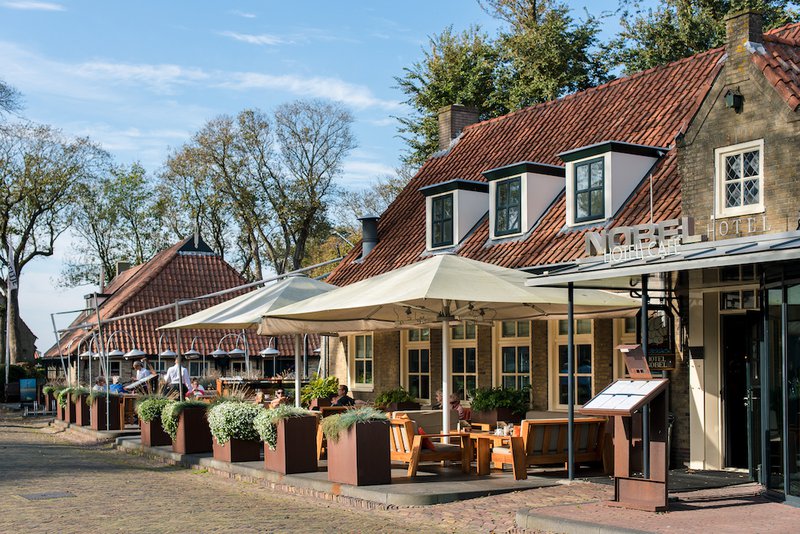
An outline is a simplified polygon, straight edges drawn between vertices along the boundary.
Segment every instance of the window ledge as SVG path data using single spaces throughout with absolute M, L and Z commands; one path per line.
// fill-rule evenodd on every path
M 750 215 L 762 214 L 766 211 L 764 205 L 757 205 L 755 206 L 749 206 L 746 208 L 734 208 L 726 209 L 720 212 L 715 213 L 715 219 L 719 220 L 721 219 L 732 218 Z
M 374 384 L 370 385 L 359 385 L 353 384 L 349 387 L 350 391 L 365 392 L 373 392 L 374 390 Z

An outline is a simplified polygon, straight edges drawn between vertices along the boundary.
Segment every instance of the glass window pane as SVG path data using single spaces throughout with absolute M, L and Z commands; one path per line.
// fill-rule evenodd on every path
M 420 351 L 420 357 L 421 361 L 420 366 L 421 372 L 425 373 L 429 373 L 429 349 L 424 349 Z
M 576 165 L 575 169 L 576 175 L 576 191 L 580 191 L 585 190 L 589 188 L 589 166 L 585 164 L 580 165 Z
M 582 219 L 589 216 L 589 192 L 585 193 L 578 193 L 576 196 L 576 218 Z
M 477 387 L 477 378 L 474 376 L 467 376 L 465 381 L 466 389 L 465 394 L 462 395 L 462 398 L 466 398 L 474 392 Z
M 420 391 L 418 397 L 421 398 L 426 398 L 426 399 L 430 398 L 430 378 L 426 375 L 422 375 L 420 381 Z
M 576 351 L 576 372 L 590 374 L 592 371 L 592 354 L 591 345 L 582 344 L 575 347 Z
M 598 217 L 603 215 L 604 211 L 604 191 L 601 189 L 591 191 L 590 204 L 590 208 L 589 212 L 592 217 Z
M 503 388 L 508 389 L 516 389 L 516 380 L 515 376 L 503 376 L 502 385 Z
M 419 350 L 408 350 L 408 368 L 410 373 L 416 373 L 420 371 L 420 367 Z
M 420 335 L 420 331 L 417 329 L 413 329 L 408 331 L 408 337 L 409 341 L 413 342 L 414 341 L 419 341 Z
M 422 341 L 429 341 L 430 339 L 430 329 L 421 329 L 421 336 L 420 336 Z
M 524 346 L 522 347 L 517 347 L 518 363 L 518 373 L 530 373 L 530 358 L 529 347 Z
M 519 207 L 513 207 L 508 209 L 508 217 L 507 230 L 510 232 L 516 232 L 520 231 L 521 226 L 520 213 Z
M 452 195 L 447 195 L 449 196 L 443 197 L 442 207 L 442 214 L 444 219 L 452 219 L 453 212 L 452 209 L 452 203 L 453 199 Z
M 743 205 L 751 205 L 759 203 L 759 186 L 760 184 L 758 179 L 751 179 L 743 182 Z
M 528 387 L 530 387 L 530 380 L 529 376 L 525 375 L 526 376 L 520 376 L 519 379 L 519 388 L 522 389 Z
M 372 373 L 372 362 L 370 361 L 366 361 L 365 364 L 365 383 L 370 384 L 371 384 L 373 380 Z
M 364 354 L 364 336 L 356 336 L 355 340 L 356 348 L 355 355 L 357 359 L 363 358 Z
M 559 379 L 559 386 L 558 390 L 559 404 L 566 405 L 568 402 L 568 390 L 567 377 L 562 375 Z
M 567 320 L 559 320 L 558 323 L 558 331 L 559 335 L 567 335 L 568 333 L 568 325 Z
M 589 319 L 580 319 L 576 321 L 575 334 L 591 334 L 591 329 L 592 321 Z
M 741 189 L 741 182 L 730 182 L 726 184 L 726 207 L 735 207 L 740 205 Z
M 465 352 L 466 366 L 466 372 L 471 373 L 476 373 L 476 348 L 467 348 Z
M 755 150 L 757 151 L 747 152 L 743 154 L 743 173 L 745 177 L 750 177 L 759 175 L 759 151 Z
M 501 337 L 516 337 L 516 325 L 514 321 L 503 321 L 501 325 Z
M 591 163 L 590 175 L 591 175 L 590 185 L 592 188 L 601 187 L 603 186 L 604 161 L 601 159 Z
M 578 377 L 576 381 L 576 396 L 577 394 L 576 403 L 579 404 L 584 404 L 590 400 L 592 396 L 591 385 L 591 377 Z
M 444 245 L 448 245 L 453 243 L 453 237 L 452 224 L 451 222 L 443 223 L 441 235 L 442 235 L 442 240 L 440 244 Z
M 565 345 L 558 345 L 558 358 L 559 362 L 558 366 L 559 370 L 559 373 L 566 373 L 568 370 L 568 347 Z
M 371 359 L 372 357 L 372 335 L 363 336 L 365 337 L 365 357 Z
M 465 398 L 464 393 L 465 382 L 465 378 L 462 374 L 461 376 L 453 375 L 453 392 L 460 394 L 461 398 Z
M 409 377 L 409 393 L 412 397 L 419 398 L 421 397 L 420 392 L 420 380 L 419 376 L 413 375 Z
M 514 347 L 502 347 L 502 373 L 514 373 L 516 370 L 516 351 Z
M 466 334 L 465 332 L 466 339 L 475 339 L 476 335 L 476 326 L 474 322 L 467 322 L 465 326 L 466 330 Z
M 726 172 L 726 180 L 730 181 L 733 180 L 737 180 L 742 177 L 740 171 L 741 167 L 740 162 L 741 155 L 734 155 L 732 156 L 728 156 L 725 158 Z
M 510 181 L 509 188 L 509 205 L 518 206 L 520 205 L 521 186 L 521 182 L 519 178 Z
M 456 340 L 464 339 L 464 326 L 461 322 L 452 327 L 451 328 L 451 338 Z
M 519 321 L 517 324 L 517 337 L 530 337 L 530 321 Z
M 464 348 L 452 348 L 452 373 L 463 373 L 465 368 L 464 361 Z

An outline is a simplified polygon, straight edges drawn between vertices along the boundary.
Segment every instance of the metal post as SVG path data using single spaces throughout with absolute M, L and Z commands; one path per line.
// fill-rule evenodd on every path
M 301 378 L 300 377 L 300 367 L 301 363 L 300 358 L 300 354 L 301 334 L 294 334 L 295 347 L 294 351 L 295 371 L 295 406 L 299 408 L 301 406 L 300 401 Z
M 98 350 L 100 361 L 103 362 L 104 352 L 107 353 L 104 347 L 102 329 L 102 324 L 98 301 L 97 298 L 97 292 L 94 296 L 95 311 L 97 319 L 98 335 Z M 106 392 L 106 430 L 110 430 L 110 407 L 109 388 L 108 363 L 106 360 L 105 372 Z M 88 360 L 91 368 L 91 353 Z M 100 352 L 102 348 L 103 352 Z
M 642 445 L 643 449 L 642 453 L 643 475 L 645 479 L 650 479 L 650 422 L 649 403 L 642 408 Z M 646 361 L 648 356 L 648 342 L 649 338 L 648 327 L 648 275 L 643 273 L 641 284 L 642 284 L 641 303 L 641 340 L 643 353 Z
M 307 340 L 308 334 L 304 334 L 303 339 L 303 378 L 308 378 L 308 345 Z
M 59 353 L 61 365 L 68 383 L 68 386 L 71 386 L 71 377 L 67 376 L 66 366 L 65 366 L 63 353 L 61 349 L 60 343 L 54 318 L 55 313 L 51 313 L 50 315 L 53 328 L 53 331 Z M 79 362 L 79 357 L 75 359 Z M 69 360 L 69 354 L 68 357 Z
M 4 392 L 8 390 L 10 366 L 11 361 L 10 350 L 10 335 L 12 327 L 11 310 L 12 296 L 12 286 L 13 256 L 10 241 L 7 246 L 7 255 L 8 267 L 6 279 L 6 297 L 7 301 L 6 312 L 5 350 L 4 382 L 5 386 Z
M 782 293 L 781 306 L 781 391 L 782 419 L 779 423 L 782 429 L 782 436 L 781 440 L 782 456 L 783 485 L 784 495 L 791 495 L 791 487 L 789 453 L 789 420 L 788 409 L 789 405 L 788 360 L 789 335 L 788 334 L 788 296 L 787 287 L 784 282 L 781 289 Z
M 568 338 L 567 352 L 568 360 L 567 364 L 568 382 L 568 435 L 567 439 L 568 455 L 568 480 L 574 480 L 574 399 L 575 391 L 574 362 L 575 358 L 574 343 L 574 283 L 568 282 L 568 330 L 567 334 Z
M 184 400 L 186 392 L 184 389 L 182 369 L 181 337 L 180 333 L 180 329 L 175 329 L 177 353 L 176 359 L 179 377 L 179 383 L 178 387 L 180 400 Z M 175 319 L 176 321 L 180 319 L 180 311 L 179 302 L 175 301 Z
M 442 409 L 443 413 L 442 420 L 442 433 L 448 433 L 450 428 L 450 413 L 449 404 L 451 367 L 449 341 L 449 337 L 450 321 L 447 313 L 442 321 Z
M 246 372 L 249 377 L 251 374 L 251 368 L 249 356 L 250 352 L 249 346 L 246 334 L 246 332 L 243 328 L 241 331 L 241 336 L 243 341 L 243 345 L 245 353 L 244 355 L 245 361 Z

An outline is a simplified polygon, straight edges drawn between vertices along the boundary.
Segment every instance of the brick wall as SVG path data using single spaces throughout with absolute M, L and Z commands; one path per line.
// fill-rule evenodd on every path
M 532 410 L 548 410 L 548 389 L 549 385 L 548 372 L 548 357 L 549 353 L 548 332 L 548 322 L 542 320 L 532 321 L 532 345 Z
M 614 354 L 613 335 L 613 319 L 599 319 L 593 321 L 594 359 L 594 389 L 595 395 L 613 381 L 613 358 Z

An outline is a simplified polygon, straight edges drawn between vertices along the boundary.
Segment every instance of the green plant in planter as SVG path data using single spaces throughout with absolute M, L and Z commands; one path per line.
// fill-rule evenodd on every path
M 58 385 L 56 384 L 45 384 L 42 389 L 42 393 L 45 395 L 52 394 L 56 393 L 58 389 Z
M 65 408 L 67 404 L 67 396 L 71 393 L 74 388 L 70 387 L 65 387 L 59 391 L 56 395 L 57 402 L 60 407 Z
M 86 400 L 87 406 L 92 406 L 96 399 L 100 398 L 104 399 L 107 395 L 105 391 L 106 390 L 98 391 L 93 390 L 89 394 Z M 119 395 L 115 393 L 109 392 L 108 395 L 110 397 L 118 397 Z
M 314 374 L 309 383 L 301 388 L 301 403 L 305 406 L 309 405 L 313 399 L 330 398 L 336 394 L 338 390 L 338 378 L 334 376 L 330 376 L 326 378 L 322 378 Z
M 529 392 L 528 388 L 518 389 L 506 389 L 498 387 L 496 388 L 479 388 L 475 390 L 471 403 L 471 408 L 473 412 L 479 412 L 490 411 L 500 408 L 506 408 L 510 409 L 512 413 L 524 415 L 528 409 L 529 405 Z
M 239 402 L 231 400 L 215 404 L 208 409 L 207 416 L 211 433 L 219 444 L 224 444 L 233 439 L 252 441 L 258 441 L 260 436 L 254 425 L 254 421 L 259 414 L 264 411 L 264 407 L 247 402 Z
M 271 450 L 275 450 L 277 443 L 277 425 L 279 421 L 292 417 L 300 417 L 314 415 L 314 413 L 304 409 L 289 405 L 281 405 L 275 408 L 265 410 L 258 414 L 254 422 L 255 428 L 263 441 L 266 442 Z
M 137 400 L 136 406 L 136 410 L 139 420 L 149 423 L 155 419 L 161 417 L 162 410 L 168 403 L 173 402 L 170 398 L 164 395 L 146 395 Z
M 415 402 L 415 400 L 405 388 L 399 387 L 401 388 L 385 391 L 377 396 L 374 402 L 375 406 L 381 409 L 384 409 L 392 403 Z
M 161 423 L 164 430 L 173 440 L 176 438 L 179 418 L 182 411 L 188 407 L 197 406 L 207 408 L 208 404 L 204 402 L 200 401 L 184 400 L 186 401 L 170 401 L 162 408 L 161 415 Z
M 346 411 L 340 414 L 327 417 L 322 420 L 321 424 L 322 430 L 327 439 L 337 443 L 340 433 L 359 423 L 363 423 L 373 421 L 388 421 L 388 417 L 383 412 L 371 407 L 364 407 Z
M 90 395 L 90 390 L 85 387 L 79 386 L 71 388 L 71 400 L 73 404 L 77 404 L 79 396 L 84 395 Z

